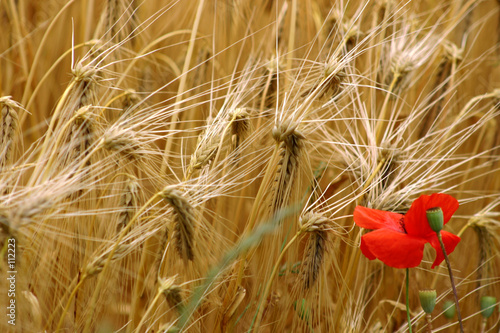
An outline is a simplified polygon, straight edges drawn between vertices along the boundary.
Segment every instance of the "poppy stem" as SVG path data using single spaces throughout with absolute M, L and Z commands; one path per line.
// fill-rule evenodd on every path
M 409 268 L 406 268 L 406 306 L 407 318 L 409 330 L 410 333 L 412 333 L 411 319 L 410 315 L 409 300 Z
M 451 267 L 449 259 L 443 242 L 442 237 L 440 232 L 436 232 L 439 241 L 441 246 L 448 269 L 450 279 L 453 292 L 454 296 L 455 303 L 457 311 L 457 315 L 459 322 L 460 328 L 460 332 L 462 333 L 464 332 L 463 327 L 462 319 L 459 305 L 458 296 L 455 285 Z
M 427 313 L 425 317 L 426 323 L 426 332 L 428 333 L 432 333 L 432 318 L 430 313 Z

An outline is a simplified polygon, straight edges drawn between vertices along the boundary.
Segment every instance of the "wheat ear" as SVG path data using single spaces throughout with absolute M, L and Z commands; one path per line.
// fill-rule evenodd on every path
M 182 193 L 177 188 L 177 186 L 169 186 L 164 189 L 161 194 L 162 198 L 170 204 L 173 210 L 174 231 L 173 238 L 177 251 L 181 257 L 185 262 L 194 260 L 194 246 L 195 224 L 195 219 L 194 208 Z
M 317 280 L 323 264 L 325 256 L 329 243 L 329 230 L 331 230 L 331 221 L 326 217 L 317 213 L 308 213 L 299 219 L 302 228 L 309 233 L 309 238 L 307 242 L 301 268 L 301 278 L 303 281 L 303 289 L 308 290 L 314 285 Z
M 278 169 L 275 178 L 275 186 L 273 191 L 273 195 L 271 203 L 271 212 L 274 213 L 288 204 L 291 196 L 293 186 L 299 172 L 299 164 L 303 149 L 303 142 L 305 138 L 301 132 L 297 128 L 297 124 L 294 124 L 288 121 L 285 121 L 274 127 L 272 132 L 274 140 L 279 144 L 280 158 L 278 165 Z
M 8 96 L 6 97 L 1 97 L 0 100 L 1 120 L 0 123 L 0 171 L 11 162 L 13 148 L 14 144 L 15 134 L 18 128 L 18 121 L 19 121 L 17 113 L 14 108 L 18 105 Z
M 121 229 L 127 226 L 127 225 L 131 219 L 135 214 L 137 207 L 138 203 L 139 183 L 135 177 L 128 179 L 120 200 L 120 206 L 122 209 L 120 212 L 118 219 L 118 229 L 122 230 Z

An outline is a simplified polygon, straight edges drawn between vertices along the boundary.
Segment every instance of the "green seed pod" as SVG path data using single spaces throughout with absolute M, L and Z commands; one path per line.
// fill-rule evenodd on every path
M 436 232 L 440 232 L 443 228 L 444 220 L 443 212 L 441 208 L 439 207 L 435 207 L 427 210 L 426 213 L 428 222 L 432 230 Z
M 447 300 L 449 301 L 445 301 L 443 305 L 444 316 L 448 319 L 453 319 L 454 316 L 456 311 L 455 304 L 453 301 Z
M 435 307 L 437 294 L 435 290 L 420 290 L 419 293 L 420 302 L 423 310 L 428 314 L 432 313 Z
M 481 311 L 481 313 L 484 318 L 488 318 L 493 314 L 495 307 L 496 302 L 496 298 L 491 296 L 483 296 L 480 301 Z

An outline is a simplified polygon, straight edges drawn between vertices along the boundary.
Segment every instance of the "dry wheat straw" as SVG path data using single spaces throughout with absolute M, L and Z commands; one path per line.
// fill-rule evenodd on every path
M 278 77 L 276 73 L 277 69 L 276 67 L 280 65 L 279 60 L 273 58 L 267 62 L 265 68 L 267 75 L 266 83 L 265 83 L 261 98 L 260 108 L 259 109 L 260 114 L 263 114 L 265 108 L 270 109 L 275 105 L 276 101 L 276 92 L 278 84 L 277 83 Z
M 304 232 L 315 232 L 326 231 L 327 227 L 326 226 L 329 220 L 318 214 L 316 215 L 312 214 L 310 215 L 306 215 L 302 221 L 299 229 L 283 248 L 278 258 L 274 264 L 269 278 L 266 283 L 259 301 L 253 329 L 254 332 L 259 332 L 265 309 L 268 307 L 263 305 L 267 301 L 270 294 L 272 285 L 285 254 Z M 321 240 L 322 249 L 316 248 L 317 252 L 315 258 L 309 258 L 314 260 L 316 263 L 309 263 L 309 265 L 313 264 L 313 267 L 309 266 L 310 272 L 306 272 L 304 276 L 307 280 L 308 285 L 306 289 L 310 287 L 317 277 L 313 275 L 318 273 L 319 267 L 321 264 L 325 250 L 323 246 L 324 244 Z
M 109 262 L 117 260 L 123 258 L 126 253 L 129 249 L 129 247 L 125 245 L 119 245 L 118 247 L 110 251 L 106 250 L 100 255 L 94 258 L 82 271 L 82 275 L 78 275 L 78 282 L 67 299 L 66 304 L 63 309 L 60 319 L 56 327 L 56 332 L 61 328 L 64 319 L 73 299 L 75 299 L 78 292 L 84 283 L 87 279 L 95 276 L 101 274 L 104 269 Z
M 291 72 L 294 57 L 295 47 L 296 32 L 297 24 L 298 8 L 298 4 L 297 0 L 292 0 L 290 16 L 291 17 L 290 21 L 288 41 L 287 47 L 286 66 L 285 72 Z M 291 79 L 290 77 L 285 77 L 284 87 L 285 91 L 290 91 Z
M 35 68 L 40 68 L 39 63 L 41 60 L 45 50 L 44 46 L 47 41 L 50 40 L 52 30 L 58 22 L 59 18 L 64 17 L 63 15 L 71 6 L 75 2 L 72 0 L 66 2 L 57 13 L 51 21 L 42 38 L 39 44 L 35 55 L 31 64 L 32 70 L 29 71 L 29 76 L 27 77 L 21 101 L 23 105 L 29 107 L 30 103 L 28 101 L 31 91 L 32 84 L 36 74 Z M 24 121 L 28 115 L 26 111 L 22 116 L 20 120 L 21 127 L 24 123 Z M 12 12 L 17 16 L 17 11 Z
M 69 111 L 65 107 L 71 92 L 75 92 L 73 96 L 74 110 L 82 110 L 82 107 L 94 104 L 97 92 L 98 71 L 94 66 L 84 65 L 80 62 L 78 62 L 72 72 L 73 74 L 73 79 L 65 90 L 54 111 L 50 122 L 44 137 L 43 143 L 39 155 L 44 158 L 51 142 L 52 136 L 58 124 L 64 127 L 66 126 L 60 123 L 61 119 L 65 119 L 68 115 L 64 113 Z M 43 170 L 44 164 L 41 160 L 36 166 L 29 183 L 30 186 L 37 182 L 39 174 L 47 175 L 52 166 L 48 164 L 47 168 Z M 91 156 L 87 156 L 83 160 L 87 163 Z M 54 150 L 50 155 L 49 162 L 55 154 Z M 77 111 L 76 115 L 81 115 Z M 60 140 L 56 138 L 56 143 Z M 46 176 L 41 180 L 46 180 Z
M 184 59 L 184 63 L 175 102 L 175 109 L 171 121 L 169 130 L 172 132 L 176 130 L 179 118 L 179 113 L 175 112 L 180 108 L 182 99 L 185 92 L 187 79 L 188 75 L 188 71 L 190 66 L 195 44 L 196 36 L 203 11 L 205 0 L 199 0 L 195 18 L 193 24 L 187 53 Z M 164 151 L 166 156 L 162 164 L 161 171 L 162 174 L 165 173 L 168 162 L 168 154 L 172 146 L 172 139 L 170 136 L 167 140 Z
M 5 37 L 0 40 L 1 93 L 16 96 L 30 112 L 1 97 L 0 162 L 0 222 L 3 237 L 16 237 L 20 246 L 19 284 L 21 331 L 93 331 L 111 324 L 111 329 L 182 331 L 249 331 L 252 327 L 256 331 L 403 331 L 397 287 L 402 280 L 397 271 L 363 259 L 358 247 L 360 234 L 353 226 L 351 213 L 356 203 L 379 209 L 404 212 L 420 193 L 447 192 L 460 198 L 460 210 L 446 228 L 459 229 L 462 240 L 454 254 L 463 293 L 469 296 L 498 291 L 498 180 L 490 181 L 499 171 L 498 106 L 498 90 L 498 67 L 493 56 L 498 54 L 496 4 L 477 0 L 441 2 L 378 0 L 353 2 L 246 0 L 213 2 L 181 0 L 166 4 L 156 1 L 109 0 L 97 7 L 97 1 L 48 2 L 8 1 L 1 24 Z M 218 232 L 239 244 L 260 223 L 270 205 L 271 214 L 309 196 L 307 212 L 301 217 L 302 225 L 283 225 L 281 232 L 294 231 L 283 241 L 280 234 L 240 253 L 230 272 L 221 268 L 208 289 L 202 291 L 199 310 L 187 312 L 191 290 L 186 286 L 204 281 L 207 268 L 226 247 Z M 416 284 L 432 282 L 439 289 L 448 290 L 440 272 L 424 269 L 414 271 Z M 472 313 L 465 324 L 472 330 L 481 326 L 477 307 L 463 298 L 464 312 Z M 317 165 L 318 173 L 305 192 L 297 185 L 310 168 Z M 139 193 L 147 193 L 164 183 L 173 184 L 154 195 L 140 207 Z M 438 315 L 433 322 L 438 332 L 453 326 Z M 68 47 L 72 38 L 70 17 L 74 17 L 75 37 L 83 43 Z M 333 238 L 333 221 L 350 236 Z M 288 270 L 276 277 L 279 268 L 297 265 L 302 252 L 300 271 Z M 268 139 L 273 120 L 276 145 L 272 154 Z M 457 260 L 472 248 L 480 260 Z M 70 55 L 73 78 L 65 90 Z M 126 262 L 109 269 L 110 262 L 127 257 Z M 176 274 L 190 281 L 174 284 Z M 82 285 L 94 276 L 97 286 Z M 178 328 L 178 316 L 190 324 Z M 75 313 L 67 314 L 74 303 Z M 160 278 L 164 270 L 170 278 Z M 87 303 L 88 311 L 79 311 Z
M 463 48 L 459 48 L 453 43 L 445 41 L 444 46 L 444 53 L 441 60 L 436 77 L 435 88 L 435 93 L 432 95 L 431 100 L 433 104 L 429 112 L 426 114 L 420 134 L 420 138 L 426 135 L 428 131 L 438 123 L 442 123 L 446 118 L 449 108 L 441 108 L 449 102 L 450 94 L 446 94 L 448 87 L 455 87 L 455 78 L 457 67 L 463 59 Z M 441 110 L 445 111 L 439 114 Z
M 107 3 L 105 14 L 106 14 L 106 33 L 109 37 L 108 36 L 109 39 L 114 38 L 116 38 L 115 33 L 116 35 L 118 21 L 117 23 L 117 15 L 120 13 L 118 9 L 119 6 L 121 1 L 119 0 L 108 0 Z

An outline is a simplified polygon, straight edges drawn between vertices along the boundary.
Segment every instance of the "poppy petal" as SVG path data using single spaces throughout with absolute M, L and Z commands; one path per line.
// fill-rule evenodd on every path
M 435 193 L 431 195 L 421 195 L 418 199 L 413 202 L 404 219 L 405 224 L 405 228 L 408 234 L 415 236 L 426 237 L 434 232 L 429 225 L 427 219 L 426 211 L 431 208 L 437 207 L 441 207 L 443 214 L 445 224 L 449 221 L 459 206 L 458 201 L 453 197 L 449 195 L 441 193 Z
M 460 242 L 461 238 L 449 232 L 445 231 L 441 231 L 441 234 L 445 249 L 448 255 L 452 253 L 459 242 Z M 436 252 L 436 257 L 431 267 L 432 268 L 439 265 L 444 259 L 444 255 L 442 251 L 441 246 L 438 239 L 436 234 L 435 234 L 427 239 Z
M 385 211 L 367 208 L 362 206 L 357 206 L 354 211 L 353 215 L 355 223 L 360 227 L 373 230 L 377 229 L 386 228 L 403 233 L 404 231 L 400 222 L 403 217 L 403 215 L 396 213 Z
M 419 265 L 423 257 L 424 246 L 427 241 L 423 238 L 413 237 L 406 234 L 388 229 L 380 229 L 368 233 L 362 236 L 362 243 L 364 242 L 366 249 L 375 257 L 383 262 L 387 265 L 396 268 L 406 268 L 415 267 Z
M 376 259 L 375 255 L 370 251 L 366 244 L 364 237 L 361 237 L 361 241 L 360 248 L 362 252 L 365 256 L 366 257 L 370 260 L 372 260 Z

